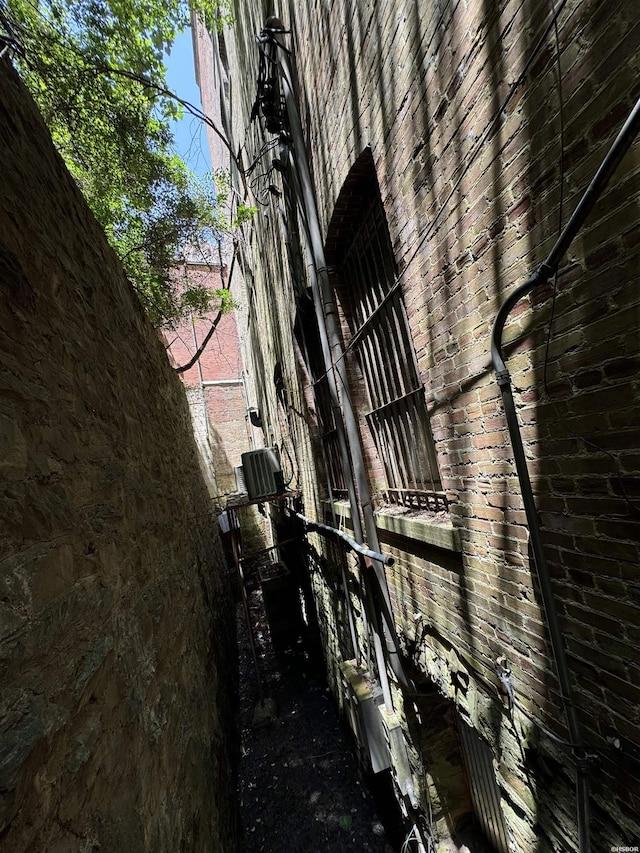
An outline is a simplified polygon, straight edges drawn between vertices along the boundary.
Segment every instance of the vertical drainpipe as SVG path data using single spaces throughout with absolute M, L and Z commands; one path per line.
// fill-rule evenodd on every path
M 536 288 L 546 283 L 556 272 L 560 262 L 633 141 L 640 130 L 640 100 L 638 100 L 602 163 L 545 261 L 529 279 L 514 290 L 500 307 L 493 326 L 491 342 L 492 359 L 501 393 L 530 535 L 530 542 L 540 586 L 549 637 L 576 766 L 576 786 L 578 841 L 580 853 L 591 853 L 589 825 L 589 764 L 573 698 L 573 691 L 561 627 L 558 619 L 553 590 L 546 560 L 538 517 L 512 391 L 510 375 L 502 352 L 502 334 L 509 315 L 519 300 Z
M 311 178 L 309 171 L 300 119 L 294 94 L 291 71 L 285 51 L 280 50 L 281 81 L 292 140 L 291 158 L 293 162 L 292 172 L 299 188 L 299 197 L 307 229 L 315 274 L 312 278 L 312 288 L 332 397 L 336 412 L 336 423 L 344 422 L 352 466 L 345 467 L 345 473 L 353 471 L 359 494 L 365 523 L 366 540 L 370 549 L 380 552 L 380 548 L 361 446 L 358 426 L 349 392 L 344 355 L 337 322 L 337 308 L 329 278 Z M 380 609 L 386 644 L 386 654 L 396 677 L 403 687 L 409 687 L 398 653 L 391 605 L 384 566 L 378 561 L 371 560 L 374 580 L 367 573 L 367 599 L 371 593 L 372 581 L 377 584 L 377 607 L 372 608 L 371 614 L 375 621 Z M 394 710 L 386 671 L 385 656 L 380 633 L 374 626 L 374 643 L 385 704 L 389 711 Z M 355 535 L 358 541 L 364 541 L 356 496 L 349 493 Z M 340 383 L 340 398 L 337 389 L 336 374 Z
M 331 404 L 337 434 L 342 466 L 344 472 L 354 531 L 354 538 L 360 543 L 365 542 L 358 506 L 358 501 L 352 471 L 348 439 L 342 413 L 335 374 L 332 363 L 331 349 L 321 294 L 321 279 L 323 272 L 328 282 L 328 275 L 320 235 L 317 216 L 314 220 L 315 202 L 310 218 L 308 207 L 308 194 L 303 195 L 303 186 L 293 154 L 289 150 L 291 172 L 296 184 L 296 193 L 307 237 L 306 244 L 309 257 L 308 268 L 323 356 L 323 360 L 327 374 Z M 385 705 L 391 709 L 393 705 L 380 629 L 370 594 L 370 584 L 365 583 L 365 591 L 372 630 L 374 648 Z M 315 229 L 310 228 L 310 219 L 316 225 Z M 307 168 L 307 176 L 310 189 L 310 179 Z M 361 566 L 364 562 L 364 558 L 360 557 Z M 303 161 L 306 168 L 306 156 Z M 314 229 L 317 235 L 314 241 Z M 345 401 L 343 394 L 343 406 Z
M 347 612 L 350 633 L 357 666 L 361 665 L 361 656 L 355 623 L 344 565 L 341 565 L 341 577 Z M 333 498 L 333 492 L 329 475 L 328 477 L 329 467 L 324 442 L 320 441 L 324 468 L 327 473 L 327 486 L 331 510 L 333 528 L 338 527 Z M 278 198 L 278 207 L 285 243 L 287 244 L 290 257 L 292 256 L 293 248 L 289 234 L 284 204 Z M 303 343 L 307 363 L 310 363 L 306 340 L 302 332 Z M 318 409 L 318 403 L 315 384 L 312 383 L 313 397 Z M 310 276 L 314 274 L 312 260 L 310 257 L 309 272 Z M 285 153 L 281 148 L 281 156 Z M 364 608 L 361 609 L 364 615 Z

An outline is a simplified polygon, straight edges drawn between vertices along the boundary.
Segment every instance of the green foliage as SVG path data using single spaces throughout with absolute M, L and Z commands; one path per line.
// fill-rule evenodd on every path
M 56 144 L 116 251 L 154 322 L 161 324 L 171 323 L 194 304 L 202 311 L 206 300 L 200 288 L 193 296 L 176 284 L 173 269 L 188 247 L 219 240 L 219 232 L 231 227 L 224 219 L 213 183 L 196 180 L 172 150 L 173 140 L 168 123 L 182 114 L 182 108 L 166 89 L 164 58 L 177 34 L 188 27 L 191 9 L 219 25 L 229 21 L 229 1 L 198 0 L 49 0 L 39 5 L 33 0 L 9 0 L 3 13 L 24 49 L 18 67 L 41 110 Z M 219 302 L 219 295 L 211 291 L 209 303 Z
M 216 170 L 213 175 L 213 179 L 216 189 L 217 200 L 220 207 L 229 210 L 232 216 L 231 220 L 225 223 L 226 227 L 233 229 L 239 228 L 246 223 L 252 220 L 257 212 L 257 208 L 237 201 L 234 205 L 230 203 L 231 185 L 229 172 L 224 170 Z
M 218 2 L 213 2 L 206 8 L 202 12 L 204 21 L 209 30 L 217 29 L 220 33 L 225 25 L 228 26 L 234 23 L 234 17 L 232 11 L 232 0 L 218 0 Z

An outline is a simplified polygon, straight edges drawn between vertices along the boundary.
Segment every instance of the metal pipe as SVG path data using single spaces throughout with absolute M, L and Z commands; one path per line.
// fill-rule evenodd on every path
M 314 307 L 327 379 L 333 419 L 335 424 L 341 463 L 349 502 L 354 518 L 354 532 L 357 539 L 363 540 L 363 533 L 357 507 L 357 499 L 351 467 L 350 456 L 341 411 L 335 376 L 332 369 L 330 351 L 321 304 L 314 298 Z M 282 150 L 283 162 L 291 161 L 291 171 L 296 187 L 295 194 L 298 200 L 298 207 L 306 236 L 305 247 L 308 258 L 308 274 L 314 296 L 319 290 L 314 259 L 310 244 L 310 239 L 305 210 L 302 204 L 300 187 L 296 177 L 295 162 L 288 151 Z M 349 605 L 350 626 L 357 662 L 361 661 L 353 618 Z M 336 518 L 329 479 L 327 477 L 330 495 L 332 515 Z M 362 610 L 366 633 L 368 630 L 368 620 L 365 606 Z M 325 464 L 325 471 L 329 471 L 323 445 L 323 453 Z M 344 578 L 345 594 L 348 601 L 348 587 Z M 316 385 L 314 384 L 314 398 L 316 393 Z
M 351 549 L 363 556 L 373 560 L 377 560 L 390 567 L 394 565 L 395 561 L 393 557 L 368 548 L 364 545 L 358 542 L 343 531 L 339 529 L 313 520 L 297 512 L 291 513 L 307 525 L 322 534 L 329 533 L 338 537 L 347 543 Z
M 321 270 L 328 283 L 328 277 L 313 194 L 307 168 L 308 183 L 314 207 L 310 219 L 315 224 L 316 240 L 309 224 L 309 212 L 306 207 L 301 178 L 294 155 L 290 150 L 291 171 L 301 210 L 301 216 L 307 238 L 306 243 L 309 256 L 309 273 L 328 384 L 334 421 L 338 439 L 355 537 L 363 543 L 364 538 L 352 466 L 353 458 L 353 435 L 345 430 L 344 405 L 346 401 L 345 394 L 339 395 L 328 332 L 328 328 L 336 334 L 335 324 L 329 324 L 322 295 Z M 386 668 L 386 660 L 380 635 L 381 631 L 369 580 L 363 583 L 366 607 L 362 611 L 369 611 L 367 620 L 372 630 L 373 643 L 385 704 L 391 708 L 392 698 Z M 367 565 L 361 566 L 361 579 L 367 575 Z M 355 436 L 358 444 L 359 449 L 359 436 Z
M 494 323 L 491 341 L 491 354 L 496 374 L 505 369 L 502 353 L 502 334 L 507 317 L 517 302 L 536 287 L 545 283 L 554 275 L 561 260 L 608 183 L 614 172 L 640 130 L 640 98 L 630 114 L 573 213 L 544 262 L 530 278 L 511 293 L 500 307 Z
M 262 680 L 255 642 L 253 637 L 252 622 L 242 566 L 242 559 L 240 555 L 240 548 L 238 540 L 238 533 L 240 526 L 235 508 L 230 508 L 227 510 L 229 517 L 230 540 L 233 558 L 236 570 L 241 593 L 244 614 L 255 672 L 260 703 L 264 702 L 264 696 Z
M 545 261 L 537 271 L 508 297 L 499 309 L 493 327 L 491 341 L 491 353 L 497 381 L 500 388 L 529 530 L 535 565 L 539 581 L 552 652 L 560 687 L 560 692 L 571 740 L 576 768 L 576 788 L 579 853 L 589 853 L 591 849 L 589 829 L 589 795 L 588 762 L 574 701 L 563 636 L 558 618 L 552 585 L 544 551 L 538 517 L 511 386 L 511 379 L 502 354 L 502 335 L 507 318 L 513 308 L 522 297 L 547 281 L 555 272 L 560 261 L 586 219 L 640 129 L 640 103 L 639 99 L 590 184 Z
M 358 426 L 349 390 L 343 349 L 337 319 L 337 308 L 329 278 L 311 178 L 307 161 L 302 128 L 293 89 L 292 77 L 286 53 L 280 53 L 281 78 L 293 149 L 290 153 L 294 161 L 294 173 L 299 183 L 316 275 L 316 287 L 312 288 L 320 327 L 325 326 L 330 352 L 328 364 L 328 376 L 336 374 L 340 383 L 341 412 L 348 440 L 353 473 L 362 506 L 366 538 L 374 552 L 379 552 L 380 548 L 361 446 Z M 372 559 L 372 568 L 385 606 L 381 610 L 387 657 L 397 679 L 405 687 L 410 686 L 399 657 L 391 604 L 383 561 Z M 385 668 L 379 660 L 380 678 L 387 708 L 393 710 L 390 690 L 385 683 L 387 679 Z M 360 538 L 356 525 L 360 523 L 358 502 L 352 508 L 352 518 L 356 538 Z M 376 638 L 374 630 L 374 645 L 383 646 Z
M 302 139 L 302 132 L 292 87 L 287 87 L 285 91 L 287 107 L 290 112 L 290 127 L 297 126 L 297 132 L 292 131 L 294 146 L 298 140 L 297 156 L 289 150 L 285 162 L 289 160 L 302 220 L 305 230 L 307 251 L 309 258 L 308 269 L 316 316 L 338 442 L 356 541 L 365 541 L 360 517 L 352 467 L 353 453 L 353 435 L 346 430 L 340 399 L 344 403 L 349 399 L 348 392 L 339 396 L 332 358 L 332 347 L 328 334 L 338 335 L 336 324 L 328 322 L 323 295 L 330 287 L 312 186 Z M 366 606 L 363 611 L 368 610 L 368 622 L 372 630 L 374 650 L 378 666 L 378 673 L 386 707 L 392 708 L 392 697 L 386 669 L 386 661 L 380 636 L 380 628 L 369 582 L 364 584 Z M 359 449 L 359 435 L 355 436 Z M 335 311 L 331 316 L 335 319 Z
M 362 659 L 350 595 L 345 568 L 341 564 L 341 577 L 347 612 L 350 634 L 357 667 L 360 667 Z M 325 441 L 320 441 L 321 452 L 327 483 L 333 527 L 337 528 L 337 519 L 334 502 L 333 490 L 329 473 L 329 463 L 325 445 Z M 300 330 L 306 363 L 311 364 L 308 346 L 302 323 Z M 318 411 L 320 407 L 316 382 L 310 381 L 314 402 Z M 282 220 L 283 230 L 287 233 L 285 213 L 283 206 L 279 204 L 280 215 Z M 361 604 L 361 610 L 364 614 L 364 609 Z

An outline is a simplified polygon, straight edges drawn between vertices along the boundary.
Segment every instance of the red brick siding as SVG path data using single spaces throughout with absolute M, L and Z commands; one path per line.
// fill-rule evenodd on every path
M 197 387 L 201 380 L 206 382 L 227 379 L 238 379 L 242 373 L 242 364 L 235 312 L 230 312 L 219 319 L 214 334 L 206 346 L 197 364 L 180 375 L 184 383 L 190 387 Z M 175 330 L 167 330 L 164 334 L 167 342 L 170 360 L 177 366 L 185 365 L 189 362 L 204 339 L 219 311 L 215 308 L 205 315 L 185 320 L 178 324 Z M 218 267 L 209 270 L 189 266 L 186 275 L 207 287 L 218 290 L 224 284 Z

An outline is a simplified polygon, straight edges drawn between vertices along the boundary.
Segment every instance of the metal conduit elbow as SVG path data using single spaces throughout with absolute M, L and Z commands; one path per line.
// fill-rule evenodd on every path
M 563 637 L 556 611 L 552 586 L 546 562 L 539 523 L 511 387 L 510 375 L 504 360 L 502 350 L 502 337 L 508 316 L 520 299 L 537 287 L 546 283 L 556 271 L 562 258 L 607 185 L 615 170 L 640 130 L 640 99 L 638 99 L 621 130 L 545 261 L 531 277 L 511 293 L 500 306 L 493 324 L 491 339 L 491 355 L 497 381 L 500 388 L 529 530 L 531 546 L 537 571 L 554 661 L 560 687 L 561 698 L 571 739 L 576 770 L 576 787 L 578 842 L 580 853 L 590 853 L 589 808 L 589 758 L 585 750 L 575 707 Z
M 505 382 L 509 382 L 509 373 L 505 364 L 502 352 L 502 337 L 505 325 L 509 315 L 517 303 L 531 291 L 547 282 L 555 272 L 555 268 L 544 263 L 521 285 L 514 290 L 505 300 L 500 307 L 494 321 L 491 337 L 491 357 L 498 384 L 502 386 Z

